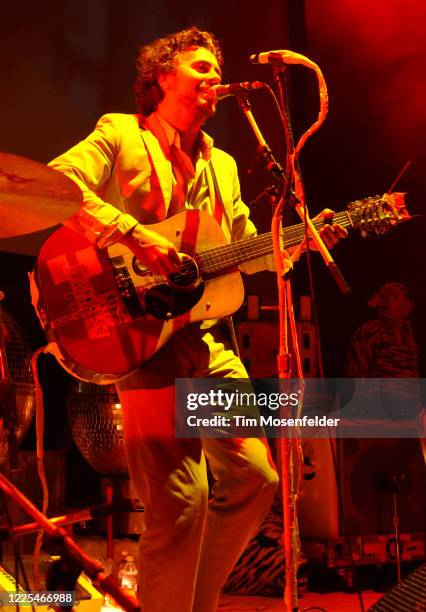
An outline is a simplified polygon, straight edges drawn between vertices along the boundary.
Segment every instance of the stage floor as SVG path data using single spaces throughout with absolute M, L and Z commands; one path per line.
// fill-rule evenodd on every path
M 349 594 L 341 592 L 322 594 L 308 592 L 298 601 L 300 611 L 307 610 L 314 612 L 360 612 L 361 608 L 358 596 L 355 594 Z M 283 601 L 275 598 L 255 597 L 228 595 L 222 595 L 221 602 L 217 612 L 284 612 L 286 608 Z M 382 597 L 382 594 L 369 591 L 363 593 L 363 598 L 364 610 L 368 610 L 372 605 Z
M 361 608 L 357 594 L 349 594 L 344 592 L 322 593 L 305 592 L 299 600 L 299 608 L 301 612 L 308 609 L 314 612 L 360 612 Z M 257 596 L 248 596 L 228 595 L 222 594 L 221 601 L 217 612 L 282 612 L 286 610 L 283 599 L 275 598 L 269 598 Z M 88 554 L 102 562 L 106 560 L 106 540 L 102 537 L 92 537 L 86 538 L 76 537 L 77 541 Z M 132 539 L 114 539 L 114 556 L 117 561 L 120 556 L 120 550 L 126 550 L 137 558 L 137 542 Z M 370 591 L 363 592 L 364 611 L 366 611 L 384 594 Z M 102 610 L 107 611 L 108 607 Z
M 304 597 L 300 599 L 298 603 L 300 612 L 306 611 L 317 612 L 361 612 L 358 595 L 342 593 L 317 594 L 313 593 L 307 593 Z M 222 595 L 219 607 L 217 612 L 285 612 L 286 608 L 284 602 L 277 598 L 269 598 L 254 596 Z M 364 610 L 367 611 L 382 595 L 377 593 L 369 592 L 365 592 L 363 595 Z M 120 608 L 113 608 L 104 606 L 100 612 L 122 612 Z

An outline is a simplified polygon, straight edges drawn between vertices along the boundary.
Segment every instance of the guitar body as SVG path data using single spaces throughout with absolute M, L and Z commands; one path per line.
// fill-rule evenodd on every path
M 219 225 L 209 214 L 196 210 L 188 210 L 150 227 L 174 243 L 178 251 L 190 256 L 185 263 L 183 274 L 178 274 L 171 284 L 168 278 L 153 275 L 149 270 L 140 266 L 129 249 L 118 243 L 105 250 L 99 249 L 77 233 L 64 227 L 52 234 L 41 249 L 35 272 L 35 280 L 38 292 L 37 311 L 48 338 L 59 349 L 61 365 L 74 376 L 98 384 L 108 384 L 126 376 L 154 354 L 176 331 L 193 322 L 224 317 L 233 313 L 241 305 L 244 295 L 242 280 L 238 269 L 234 267 L 219 275 L 211 274 L 204 275 L 197 269 L 196 254 L 228 243 Z

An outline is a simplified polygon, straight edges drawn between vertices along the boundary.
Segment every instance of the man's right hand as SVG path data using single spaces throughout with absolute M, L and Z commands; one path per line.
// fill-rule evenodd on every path
M 155 274 L 167 275 L 178 271 L 181 265 L 180 257 L 175 247 L 170 241 L 154 231 L 143 225 L 137 224 L 134 229 L 123 237 L 120 242 L 129 248 L 140 262 L 151 270 Z

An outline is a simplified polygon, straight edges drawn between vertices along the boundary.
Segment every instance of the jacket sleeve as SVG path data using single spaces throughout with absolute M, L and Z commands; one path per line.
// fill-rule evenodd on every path
M 51 161 L 49 166 L 64 174 L 74 181 L 82 191 L 82 208 L 63 224 L 67 226 L 81 234 L 100 247 L 108 246 L 118 241 L 138 223 L 136 218 L 123 212 L 97 195 L 105 183 L 110 179 L 114 164 L 119 152 L 120 140 L 120 135 L 114 115 L 104 115 L 98 122 L 93 132 L 86 138 L 63 154 Z

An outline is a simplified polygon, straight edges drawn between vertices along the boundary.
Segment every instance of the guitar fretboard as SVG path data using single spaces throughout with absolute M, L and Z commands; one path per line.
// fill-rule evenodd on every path
M 227 269 L 232 269 L 245 262 L 264 256 L 271 254 L 273 251 L 272 233 L 270 232 L 264 234 L 240 240 L 227 245 L 216 247 L 199 252 L 195 258 L 199 267 L 200 273 L 204 276 L 215 275 Z M 305 235 L 305 227 L 303 223 L 290 226 L 283 229 L 283 241 L 285 248 L 289 248 L 298 245 L 303 239 Z M 334 214 L 333 222 L 337 223 L 344 227 L 352 226 L 353 223 L 350 212 L 345 211 Z M 324 224 L 324 219 L 317 219 L 312 222 L 318 231 Z

